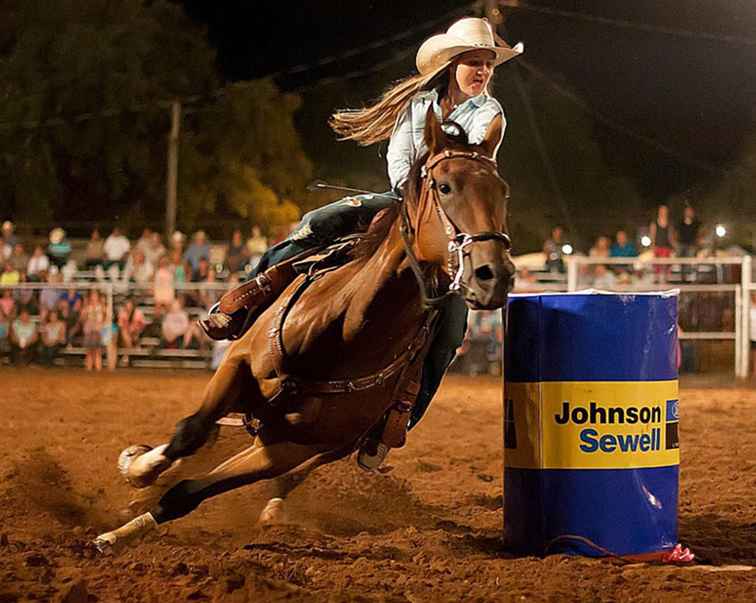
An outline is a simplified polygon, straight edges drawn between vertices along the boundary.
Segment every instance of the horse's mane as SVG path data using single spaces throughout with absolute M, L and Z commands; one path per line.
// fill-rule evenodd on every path
M 421 185 L 420 171 L 427 159 L 429 153 L 425 153 L 413 163 L 403 189 L 403 199 L 378 212 L 371 222 L 369 228 L 352 253 L 355 260 L 372 256 L 388 235 L 392 227 L 400 215 L 402 203 L 416 204 L 419 196 Z
M 395 203 L 377 213 L 365 234 L 353 251 L 352 256 L 356 259 L 368 257 L 372 255 L 386 238 L 393 225 L 400 215 L 401 203 L 407 203 L 414 207 L 417 203 L 420 195 L 422 183 L 421 171 L 428 159 L 430 152 L 426 152 L 413 163 L 403 189 L 403 200 Z M 449 120 L 443 123 L 455 125 L 458 133 L 444 132 L 449 148 L 466 148 L 470 146 L 465 131 L 455 122 Z

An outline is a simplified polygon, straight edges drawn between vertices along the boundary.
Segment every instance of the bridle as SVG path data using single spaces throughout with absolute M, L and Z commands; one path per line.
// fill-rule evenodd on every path
M 448 274 L 453 276 L 447 291 L 437 296 L 428 294 L 429 288 L 419 262 L 412 249 L 415 236 L 415 232 L 411 225 L 406 201 L 402 202 L 402 224 L 400 229 L 406 253 L 411 267 L 420 287 L 424 307 L 436 307 L 445 301 L 450 295 L 458 294 L 464 285 L 462 281 L 465 259 L 470 253 L 469 248 L 476 243 L 493 240 L 503 245 L 507 251 L 511 250 L 512 244 L 508 234 L 501 231 L 485 231 L 473 234 L 469 234 L 459 229 L 445 211 L 440 201 L 436 181 L 431 171 L 442 162 L 451 159 L 465 159 L 482 163 L 490 173 L 501 179 L 498 174 L 494 160 L 477 152 L 452 150 L 447 149 L 430 157 L 422 168 L 420 175 L 424 182 L 418 198 L 421 198 L 426 188 L 448 238 L 447 255 Z M 509 198 L 509 185 L 502 179 L 506 187 L 506 197 Z

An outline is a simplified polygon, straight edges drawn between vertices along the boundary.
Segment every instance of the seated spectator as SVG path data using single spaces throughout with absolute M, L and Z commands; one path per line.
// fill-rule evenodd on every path
M 16 243 L 12 253 L 8 260 L 15 269 L 21 273 L 27 270 L 29 259 L 29 255 L 25 251 L 23 244 L 20 243 Z
M 51 264 L 56 266 L 58 269 L 62 269 L 67 263 L 72 250 L 70 243 L 66 238 L 66 233 L 62 228 L 56 227 L 50 232 L 47 253 Z
M 39 282 L 43 280 L 45 273 L 49 270 L 50 264 L 49 260 L 42 246 L 37 245 L 34 249 L 31 257 L 28 262 L 26 270 L 28 280 Z
M 139 341 L 146 324 L 145 318 L 140 309 L 136 307 L 133 298 L 128 298 L 118 314 L 118 323 L 119 345 L 126 348 L 133 348 L 138 347 Z
M 177 230 L 171 235 L 169 252 L 172 254 L 178 250 L 179 257 L 183 257 L 185 242 L 185 235 L 181 232 Z
M 203 306 L 203 289 L 200 284 L 207 283 L 211 272 L 214 274 L 214 271 L 206 258 L 201 258 L 197 270 L 192 273 L 192 282 L 200 285 L 200 287 L 191 288 L 186 294 L 186 304 L 189 306 Z
M 615 237 L 615 242 L 611 245 L 609 257 L 615 258 L 638 257 L 638 252 L 637 247 L 633 242 L 629 240 L 625 230 L 618 230 Z M 628 273 L 632 267 L 628 264 L 617 265 L 616 263 L 612 268 L 620 275 Z
M 131 249 L 131 245 L 129 241 L 122 233 L 119 227 L 115 226 L 111 234 L 106 239 L 103 246 L 105 260 L 104 265 L 105 270 L 108 270 L 115 266 L 120 270 L 124 268 L 128 253 Z
M 546 256 L 545 268 L 549 271 L 563 273 L 565 272 L 565 267 L 563 259 L 563 247 L 564 243 L 563 234 L 563 230 L 561 226 L 555 226 L 552 230 L 551 237 L 544 242 L 543 251 Z
M 166 249 L 162 242 L 161 235 L 157 232 L 152 232 L 150 239 L 142 250 L 145 255 L 145 259 L 154 267 L 158 266 L 160 260 L 166 253 Z
M 78 339 L 81 332 L 80 315 L 78 306 L 71 307 L 65 299 L 59 299 L 57 307 L 57 313 L 59 317 L 66 325 L 66 344 L 72 346 L 76 343 L 78 343 Z
M 39 349 L 40 361 L 47 366 L 52 366 L 60 348 L 64 346 L 66 342 L 66 325 L 64 321 L 60 319 L 56 311 L 52 310 L 47 315 L 40 330 L 41 338 Z
M 229 273 L 239 272 L 243 270 L 249 259 L 249 254 L 247 248 L 242 239 L 242 235 L 240 229 L 235 229 L 232 234 L 227 250 L 225 263 Z M 260 260 L 258 255 L 256 262 Z
M 80 318 L 81 329 L 83 334 L 83 346 L 86 350 L 85 367 L 87 371 L 95 370 L 100 371 L 102 367 L 102 359 L 103 343 L 102 339 L 103 331 L 106 326 L 106 307 L 102 301 L 100 293 L 92 288 L 88 294 L 82 306 Z
M 18 241 L 17 237 L 15 234 L 15 228 L 14 224 L 10 221 L 6 220 L 2 225 L 0 232 L 0 239 L 7 245 L 12 249 Z
M 198 270 L 201 259 L 209 260 L 210 254 L 210 247 L 205 234 L 201 229 L 193 235 L 193 241 L 189 246 L 184 254 L 183 259 L 189 262 L 194 273 Z
M 0 294 L 0 311 L 10 320 L 16 317 L 16 301 L 13 296 L 13 289 L 5 288 Z
M 593 286 L 594 288 L 608 290 L 614 288 L 616 285 L 616 276 L 603 264 L 599 264 L 594 267 Z
M 249 259 L 249 263 L 252 268 L 256 266 L 262 256 L 268 248 L 268 239 L 262 235 L 262 231 L 258 225 L 253 225 L 251 229 L 251 237 L 246 241 L 247 254 Z
M 171 251 L 170 265 L 174 273 L 174 285 L 179 286 L 191 280 L 191 268 L 187 269 L 188 264 L 183 261 L 181 254 L 178 250 Z
M 17 366 L 25 366 L 31 363 L 35 358 L 35 349 L 38 339 L 38 330 L 36 325 L 31 319 L 29 312 L 25 308 L 22 308 L 17 319 L 13 321 L 10 332 L 10 353 L 12 363 Z
M 596 258 L 606 258 L 610 257 L 610 241 L 609 237 L 601 235 L 597 238 L 593 246 L 589 251 L 589 257 Z
M 223 292 L 220 288 L 215 288 L 214 285 L 218 285 L 216 271 L 211 267 L 208 271 L 206 279 L 202 282 L 206 283 L 206 287 L 199 290 L 197 302 L 202 307 L 208 310 L 218 301 Z
M 12 317 L 5 314 L 0 306 L 0 359 L 4 358 L 10 351 L 10 344 L 9 339 Z
M 629 241 L 626 231 L 622 230 L 617 230 L 615 241 L 611 246 L 609 256 L 612 257 L 618 257 L 622 258 L 627 257 L 638 257 L 638 251 L 636 245 L 631 241 Z
M 151 228 L 145 227 L 143 230 L 142 234 L 135 244 L 133 249 L 139 249 L 146 257 L 146 251 L 148 248 L 153 232 Z
M 159 259 L 159 266 L 155 274 L 154 281 L 153 293 L 155 312 L 156 317 L 160 317 L 171 305 L 175 298 L 174 270 L 172 268 L 168 257 L 164 256 Z
M 184 310 L 183 305 L 180 299 L 176 299 L 172 304 L 169 311 L 164 316 L 162 322 L 162 340 L 165 347 L 170 348 L 176 348 L 181 346 L 182 339 L 189 329 L 190 323 L 188 313 Z
M 19 310 L 24 307 L 32 316 L 39 313 L 38 292 L 32 289 L 23 288 L 16 291 L 15 295 Z
M 151 284 L 154 276 L 154 266 L 146 261 L 144 253 L 139 249 L 135 249 L 129 256 L 124 269 L 122 277 L 124 281 L 130 281 L 142 287 L 146 287 Z
M 3 270 L 1 275 L 0 273 L 0 285 L 15 285 L 20 283 L 22 275 L 18 270 L 14 269 L 10 262 L 6 261 Z
M 105 260 L 104 251 L 104 242 L 102 239 L 98 228 L 94 228 L 86 247 L 85 258 L 85 266 L 87 270 L 93 270 L 99 267 L 103 266 Z
M 74 309 L 78 312 L 80 312 L 84 301 L 81 294 L 74 288 L 70 288 L 61 294 L 60 299 L 66 302 L 71 309 Z
M 62 293 L 61 289 L 57 288 L 52 288 L 52 286 L 62 284 L 62 275 L 54 266 L 48 274 L 47 284 L 51 286 L 42 290 L 39 296 L 39 310 L 43 318 L 50 312 L 56 309 Z
M 2 265 L 11 257 L 13 248 L 10 244 L 6 243 L 1 237 L 0 239 L 0 265 Z
M 194 282 L 207 282 L 209 274 L 212 269 L 208 259 L 204 257 L 199 260 L 197 267 L 193 272 L 191 280 Z

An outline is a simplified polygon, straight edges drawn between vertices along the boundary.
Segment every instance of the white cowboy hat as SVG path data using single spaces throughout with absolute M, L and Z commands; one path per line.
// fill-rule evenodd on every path
M 418 50 L 416 57 L 416 65 L 421 75 L 435 75 L 450 64 L 453 59 L 462 53 L 481 49 L 490 50 L 496 55 L 495 66 L 503 63 L 523 53 L 524 45 L 519 43 L 512 47 L 505 44 L 497 46 L 493 30 L 487 19 L 479 18 L 463 18 L 451 25 L 445 33 L 433 36 L 425 41 Z

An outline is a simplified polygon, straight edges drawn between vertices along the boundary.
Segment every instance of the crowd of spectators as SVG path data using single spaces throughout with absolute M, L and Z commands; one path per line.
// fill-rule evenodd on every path
M 635 238 L 631 238 L 628 229 L 618 229 L 612 238 L 606 235 L 598 236 L 586 254 L 589 258 L 596 259 L 604 258 L 633 260 L 640 257 L 651 259 L 652 269 L 636 268 L 634 260 L 626 264 L 617 262 L 603 264 L 595 263 L 581 266 L 580 285 L 606 289 L 621 286 L 647 286 L 668 283 L 672 266 L 668 263 L 653 264 L 653 258 L 709 258 L 728 254 L 723 247 L 723 238 L 726 232 L 722 226 L 710 227 L 702 223 L 692 205 L 686 204 L 676 222 L 670 215 L 669 206 L 661 204 L 657 207 L 649 224 L 645 227 L 639 228 Z M 567 239 L 563 226 L 555 226 L 543 246 L 545 270 L 554 274 L 566 273 L 565 256 L 580 254 Z M 681 264 L 679 283 L 695 282 L 698 276 L 695 267 L 685 264 Z
M 119 362 L 128 365 L 130 351 L 139 350 L 143 337 L 159 340 L 159 349 L 207 349 L 210 345 L 193 318 L 211 308 L 226 288 L 235 286 L 256 264 L 267 247 L 267 240 L 255 225 L 246 241 L 240 229 L 234 230 L 226 245 L 212 245 L 202 230 L 195 232 L 190 241 L 178 231 L 165 244 L 160 234 L 146 227 L 138 239 L 131 241 L 118 226 L 104 238 L 96 227 L 78 254 L 61 227 L 52 228 L 46 242 L 18 237 L 12 222 L 2 224 L 0 243 L 0 320 L 0 359 L 7 356 L 13 364 L 24 365 L 33 362 L 51 366 L 63 347 L 83 349 L 87 370 L 102 370 L 104 354 L 111 369 Z M 108 302 L 105 289 L 116 292 L 112 303 Z M 26 283 L 45 287 L 28 287 Z
M 0 289 L 0 360 L 6 356 L 12 363 L 52 365 L 64 347 L 83 350 L 86 369 L 95 370 L 129 364 L 131 356 L 149 339 L 160 350 L 208 350 L 211 344 L 202 334 L 194 319 L 213 305 L 225 289 L 234 286 L 252 270 L 269 245 L 259 226 L 253 226 L 247 237 L 237 228 L 225 242 L 211 242 L 201 229 L 188 238 L 178 231 L 167 239 L 146 227 L 138 238 L 130 239 L 120 227 L 114 227 L 105 237 L 96 227 L 85 242 L 72 244 L 63 228 L 52 228 L 46 241 L 18 236 L 11 222 L 4 222 L 0 234 L 0 285 L 6 285 Z M 605 290 L 624 285 L 655 285 L 669 279 L 669 265 L 658 265 L 649 270 L 638 269 L 635 261 L 641 254 L 654 258 L 685 257 L 709 257 L 717 253 L 717 236 L 699 220 L 693 207 L 687 205 L 678 220 L 674 222 L 666 205 L 658 207 L 650 224 L 635 233 L 620 228 L 612 237 L 600 235 L 585 255 L 591 258 L 627 258 L 627 262 L 596 263 L 581 267 L 581 284 Z M 500 313 L 496 312 L 471 312 L 466 339 L 454 366 L 470 374 L 498 372 L 503 334 Z M 545 264 L 543 270 L 522 268 L 518 269 L 516 292 L 548 290 L 548 275 L 561 276 L 565 271 L 564 256 L 577 253 L 559 225 L 544 244 Z M 695 280 L 694 267 L 681 266 L 682 282 Z M 110 301 L 98 283 L 107 283 L 115 298 Z M 24 283 L 43 283 L 48 286 L 38 289 L 17 286 Z

